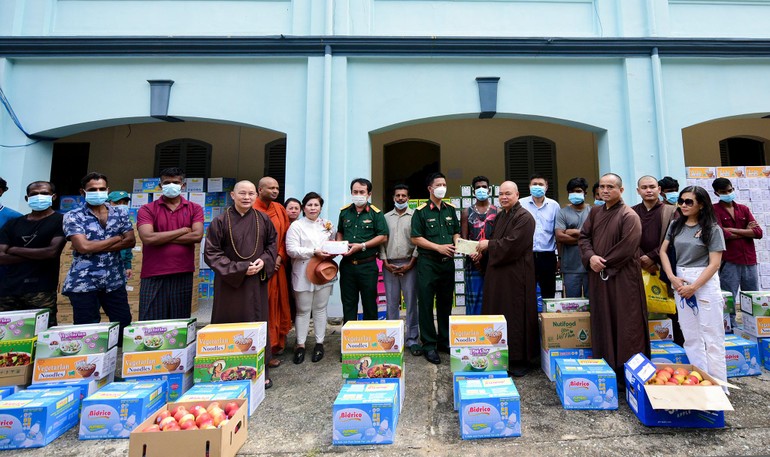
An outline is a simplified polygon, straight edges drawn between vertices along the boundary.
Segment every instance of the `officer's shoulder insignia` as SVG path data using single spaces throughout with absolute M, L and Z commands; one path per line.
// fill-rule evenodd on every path
M 421 210 L 428 205 L 426 204 L 428 203 L 424 203 L 420 204 L 420 205 L 416 207 L 416 210 Z
M 450 202 L 443 202 L 448 206 L 449 206 L 453 208 L 455 208 L 457 207 Z
M 381 211 L 380 209 L 373 205 L 370 205 L 370 208 L 377 213 L 380 213 Z
M 351 206 L 353 204 L 351 203 L 350 203 L 346 205 L 340 209 L 341 211 L 345 210 Z

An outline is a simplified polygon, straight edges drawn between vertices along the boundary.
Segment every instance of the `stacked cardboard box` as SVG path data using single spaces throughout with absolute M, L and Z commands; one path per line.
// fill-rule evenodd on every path
M 736 303 L 736 314 L 740 311 L 743 332 L 757 338 L 763 338 L 770 337 L 770 291 L 740 291 L 740 301 Z
M 459 382 L 459 418 L 461 439 L 501 438 L 521 436 L 521 413 L 520 396 L 511 378 L 504 377 L 500 378 L 463 380 Z
M 556 362 L 556 387 L 557 393 L 565 409 L 596 410 L 614 410 L 618 408 L 617 387 L 617 382 L 615 373 L 603 359 L 574 359 L 558 358 Z
M 390 444 L 394 442 L 401 407 L 399 389 L 395 383 L 345 383 L 342 387 L 334 402 L 332 409 L 332 445 L 357 445 Z
M 673 323 L 671 319 L 667 318 L 663 319 L 648 319 L 648 326 L 649 336 L 651 341 L 673 341 Z
M 45 331 L 48 327 L 49 309 L 34 309 L 21 311 L 10 311 L 0 313 L 0 386 L 6 387 L 15 392 L 19 386 L 26 386 L 31 380 L 37 337 L 40 332 Z
M 752 376 L 761 374 L 761 370 L 762 362 L 760 358 L 758 344 L 747 339 L 734 335 L 726 335 L 725 340 L 725 353 L 727 373 L 728 377 Z
M 83 400 L 79 432 L 79 438 L 83 440 L 120 438 L 128 438 L 131 432 L 148 417 L 167 403 L 167 382 L 161 380 L 157 381 L 131 382 L 120 382 L 112 383 Z
M 78 389 L 71 387 L 45 389 L 30 389 L 21 391 L 0 400 L 0 410 L 4 439 L 0 441 L 0 449 L 36 448 L 45 446 L 78 423 L 78 417 L 81 403 Z
M 670 341 L 661 341 L 651 341 L 651 359 L 652 363 L 657 364 L 661 363 L 666 364 L 674 363 L 677 364 L 685 364 L 689 363 L 689 360 L 684 349 L 680 346 Z
M 539 322 L 541 338 L 541 367 L 548 378 L 552 381 L 556 381 L 556 362 L 560 359 L 590 359 L 593 355 L 591 346 L 590 313 L 577 310 L 589 309 L 588 299 L 544 299 L 544 309 L 552 312 L 539 313 Z
M 39 333 L 32 383 L 61 381 L 82 380 L 99 381 L 114 374 L 116 368 L 117 354 L 117 345 L 119 337 L 119 326 L 117 322 L 107 323 L 76 325 L 64 325 L 53 327 Z
M 733 297 L 732 293 L 727 291 L 721 291 L 724 303 L 723 308 L 723 321 L 726 335 L 734 333 L 734 329 L 742 325 L 742 320 L 738 323 L 736 316 L 735 297 Z
M 507 325 L 504 315 L 491 315 L 465 316 L 457 315 L 449 317 L 450 368 L 452 372 L 478 372 L 505 371 L 508 367 L 508 356 Z

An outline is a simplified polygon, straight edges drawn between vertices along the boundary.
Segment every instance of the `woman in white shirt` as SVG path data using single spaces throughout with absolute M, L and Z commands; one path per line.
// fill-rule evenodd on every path
M 333 257 L 321 249 L 323 242 L 335 239 L 336 233 L 331 222 L 319 217 L 324 202 L 320 195 L 311 191 L 302 199 L 302 209 L 305 217 L 298 219 L 290 225 L 286 238 L 287 251 L 292 260 L 292 284 L 295 294 L 297 310 L 295 322 L 297 338 L 293 362 L 298 365 L 304 361 L 305 353 L 305 343 L 309 329 L 311 309 L 313 314 L 316 343 L 313 350 L 312 362 L 319 362 L 324 356 L 323 343 L 326 329 L 327 307 L 332 290 L 332 281 L 322 285 L 313 284 L 307 277 L 306 272 L 309 261 L 314 256 L 325 259 Z

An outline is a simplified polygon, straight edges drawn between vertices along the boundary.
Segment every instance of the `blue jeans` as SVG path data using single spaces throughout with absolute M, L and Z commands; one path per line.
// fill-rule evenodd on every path
M 719 272 L 720 286 L 721 290 L 726 290 L 732 293 L 736 304 L 740 298 L 738 294 L 740 289 L 742 291 L 755 291 L 759 290 L 758 270 L 757 265 L 742 265 L 729 262 L 723 262 Z
M 119 343 L 122 343 L 123 329 L 131 323 L 132 316 L 131 315 L 125 287 L 120 288 L 109 292 L 102 290 L 80 293 L 68 293 L 67 296 L 70 300 L 73 310 L 73 319 L 75 325 L 97 323 L 101 322 L 100 308 L 104 309 L 105 313 L 111 322 L 118 322 L 120 325 L 120 334 Z
M 565 298 L 576 298 L 583 297 L 588 298 L 589 291 L 588 284 L 588 274 L 587 273 L 564 273 L 563 278 Z

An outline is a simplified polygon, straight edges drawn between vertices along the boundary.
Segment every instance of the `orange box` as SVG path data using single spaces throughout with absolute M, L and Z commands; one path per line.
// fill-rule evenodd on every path
M 686 172 L 686 177 L 693 179 L 707 179 L 716 177 L 716 171 L 715 167 L 687 167 Z
M 257 354 L 266 347 L 267 331 L 267 324 L 263 322 L 252 322 L 249 323 L 211 324 L 198 331 L 196 355 L 203 356 L 249 354 Z
M 507 347 L 507 324 L 504 316 L 500 315 L 456 315 L 449 317 L 449 343 L 450 347 L 480 346 L 501 347 Z
M 123 378 L 158 374 L 183 373 L 193 368 L 195 353 L 195 342 L 186 348 L 182 349 L 159 350 L 153 351 L 131 352 L 123 354 L 122 371 Z
M 717 177 L 732 178 L 741 178 L 746 177 L 745 167 L 741 166 L 731 166 L 727 167 L 717 167 Z
M 96 380 L 101 379 L 115 372 L 117 357 L 117 347 L 113 347 L 112 349 L 105 353 L 50 358 L 46 359 L 36 359 L 34 365 L 33 382 L 44 382 L 87 379 Z
M 770 166 L 745 166 L 745 173 L 746 177 L 751 178 L 757 178 L 770 177 Z
M 404 340 L 404 328 L 403 321 L 399 320 L 373 320 L 371 321 L 349 321 L 343 327 L 341 333 L 341 350 L 343 354 L 358 353 L 396 353 L 403 352 Z

